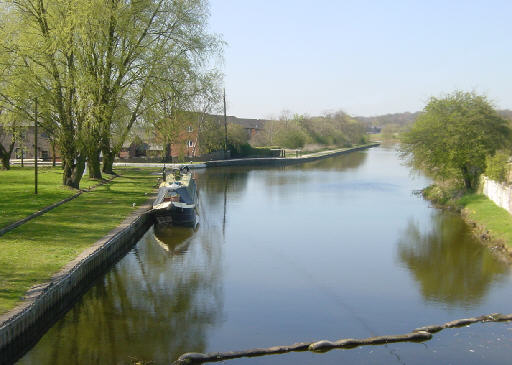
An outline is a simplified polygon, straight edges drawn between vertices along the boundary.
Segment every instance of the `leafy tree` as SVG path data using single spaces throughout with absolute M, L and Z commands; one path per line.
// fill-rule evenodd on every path
M 37 97 L 54 125 L 56 141 L 62 157 L 64 170 L 63 184 L 78 188 L 86 159 L 89 159 L 90 177 L 101 178 L 99 152 L 103 151 L 104 161 L 103 171 L 111 173 L 114 155 L 119 151 L 131 128 L 152 105 L 171 95 L 182 102 L 194 94 L 196 80 L 203 74 L 209 72 L 210 56 L 217 55 L 223 45 L 217 37 L 207 32 L 208 5 L 206 0 L 173 1 L 169 0 L 4 0 L 5 6 L 0 8 L 0 62 L 10 66 L 0 68 L 0 98 L 14 108 L 23 109 L 23 105 Z M 184 105 L 172 101 L 172 106 L 184 110 Z
M 385 125 L 382 128 L 382 137 L 385 141 L 386 140 L 394 139 L 396 134 L 399 133 L 400 129 L 399 125 L 394 123 L 390 123 Z
M 499 116 L 486 97 L 467 92 L 457 91 L 442 98 L 432 97 L 412 127 L 404 134 L 401 147 L 402 155 L 412 165 L 424 170 L 435 178 L 444 179 L 455 179 L 461 181 L 468 190 L 474 189 L 478 182 L 479 175 L 484 171 L 486 164 L 486 157 L 494 154 L 496 150 L 509 144 L 510 130 L 506 120 Z
M 200 140 L 200 144 L 201 154 L 207 154 L 215 151 L 219 151 L 223 149 L 225 140 L 223 119 L 220 117 L 211 115 L 204 118 L 201 123 L 201 127 L 199 136 Z
M 507 182 L 510 169 L 508 163 L 509 158 L 510 154 L 504 151 L 499 151 L 493 156 L 488 156 L 486 160 L 486 166 L 485 175 L 494 181 L 503 182 Z
M 229 123 L 227 127 L 228 141 L 228 149 L 232 151 L 240 152 L 242 146 L 247 145 L 249 138 L 247 131 L 241 126 L 237 124 Z

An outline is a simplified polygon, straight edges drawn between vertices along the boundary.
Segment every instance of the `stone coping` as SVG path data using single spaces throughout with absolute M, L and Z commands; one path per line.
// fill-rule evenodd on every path
M 164 166 L 170 168 L 179 168 L 183 166 L 187 166 L 192 169 L 197 169 L 201 168 L 225 166 L 242 166 L 265 165 L 286 165 L 307 162 L 329 157 L 379 146 L 380 142 L 376 142 L 365 145 L 356 147 L 323 151 L 304 155 L 300 157 L 264 157 L 244 158 L 224 160 L 214 160 L 201 163 L 143 163 L 115 162 L 113 166 L 126 167 L 154 167 L 163 168 Z

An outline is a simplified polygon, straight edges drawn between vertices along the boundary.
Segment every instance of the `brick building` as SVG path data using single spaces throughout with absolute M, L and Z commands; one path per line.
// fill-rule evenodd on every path
M 16 139 L 13 152 L 12 151 L 11 159 L 34 159 L 35 151 L 34 147 L 35 143 L 35 127 L 32 125 L 25 125 L 20 128 L 20 137 Z M 44 160 L 51 160 L 53 157 L 53 152 L 50 139 L 47 133 L 42 128 L 38 128 L 38 139 L 37 158 Z M 0 125 L 0 142 L 7 150 L 12 142 L 12 134 L 4 129 L 4 127 Z M 55 150 L 56 159 L 60 158 L 57 150 Z

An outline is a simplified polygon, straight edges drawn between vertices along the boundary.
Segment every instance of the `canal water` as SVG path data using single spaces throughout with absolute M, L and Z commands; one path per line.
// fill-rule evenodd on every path
M 419 326 L 442 323 L 455 319 L 495 312 L 512 313 L 512 277 L 508 269 L 475 240 L 460 217 L 433 208 L 414 192 L 428 184 L 428 180 L 402 166 L 395 149 L 381 147 L 306 164 L 275 168 L 217 168 L 195 173 L 198 182 L 200 223 L 197 229 L 152 227 L 134 248 L 90 289 L 63 318 L 50 329 L 33 349 L 20 360 L 20 364 L 127 364 L 137 361 L 147 361 L 153 364 L 169 364 L 182 353 L 238 350 L 322 339 L 361 338 L 377 335 L 406 333 Z M 489 323 L 442 331 L 429 342 L 369 346 L 320 354 L 306 352 L 228 361 L 234 364 L 433 364 L 508 364 L 512 350 L 512 323 Z

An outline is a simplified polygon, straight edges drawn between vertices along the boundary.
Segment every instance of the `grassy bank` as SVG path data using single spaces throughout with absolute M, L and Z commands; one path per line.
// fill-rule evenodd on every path
M 0 314 L 4 313 L 17 305 L 26 291 L 33 285 L 47 281 L 50 277 L 75 258 L 86 248 L 115 228 L 121 221 L 135 209 L 132 204 L 140 205 L 148 199 L 146 193 L 151 192 L 157 177 L 149 174 L 147 169 L 124 169 L 119 171 L 122 175 L 111 182 L 79 197 L 31 221 L 0 237 Z M 49 193 L 44 204 L 51 200 L 59 200 L 68 191 L 61 192 Z M 9 200 L 2 196 L 3 201 Z M 25 203 L 20 200 L 19 205 Z
M 481 226 L 483 230 L 488 230 L 492 240 L 502 242 L 510 250 L 512 250 L 512 216 L 504 209 L 498 206 L 484 195 L 474 193 L 465 195 L 457 201 L 457 205 L 464 209 L 463 212 L 465 217 Z
M 479 193 L 462 193 L 458 190 L 454 188 L 444 187 L 442 188 L 437 185 L 433 185 L 423 189 L 423 196 L 435 204 L 445 208 L 453 209 L 461 212 L 465 220 L 471 223 L 475 223 L 475 233 L 482 239 L 496 243 L 502 243 L 508 250 L 512 252 L 512 216 L 504 209 L 498 206 L 484 195 Z
M 9 170 L 0 170 L 0 227 L 4 227 L 29 215 L 45 207 L 75 194 L 77 190 L 62 186 L 62 169 L 58 167 L 48 167 L 40 168 L 38 172 L 38 194 L 34 195 L 34 167 L 13 167 Z M 84 177 L 81 182 L 81 187 L 85 188 L 97 185 L 97 181 Z M 105 175 L 105 178 L 110 178 L 110 175 Z

